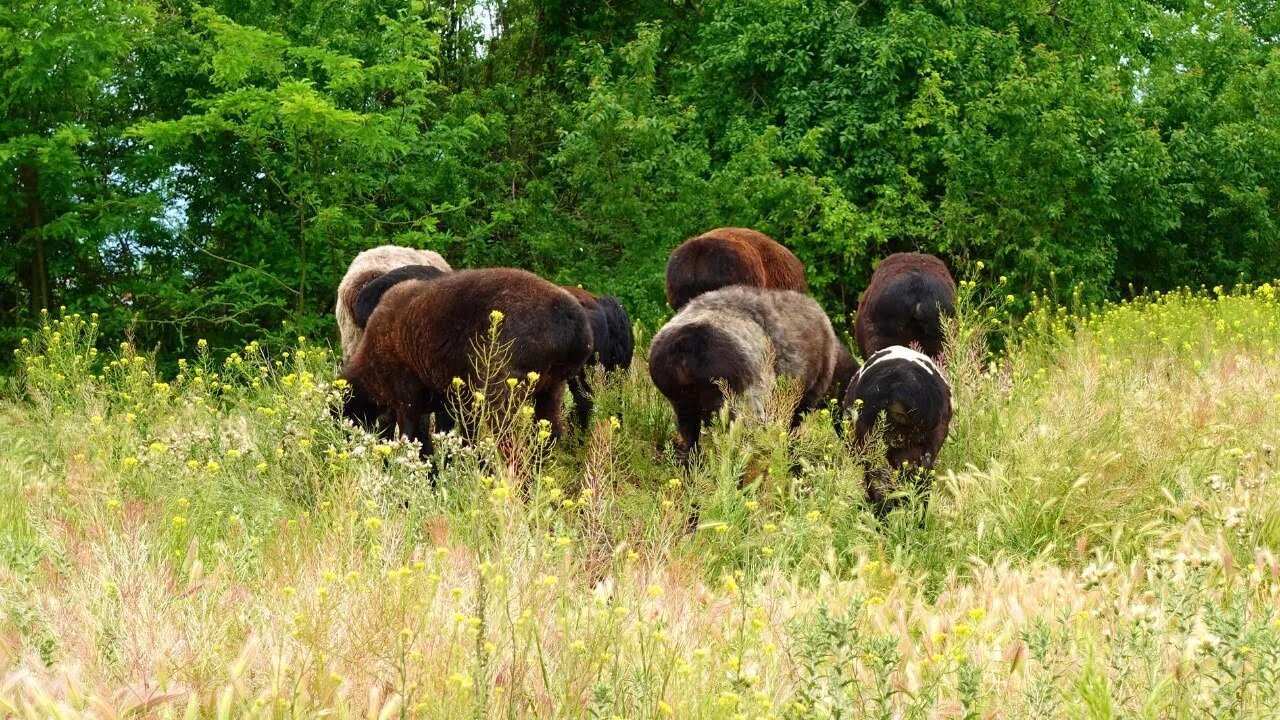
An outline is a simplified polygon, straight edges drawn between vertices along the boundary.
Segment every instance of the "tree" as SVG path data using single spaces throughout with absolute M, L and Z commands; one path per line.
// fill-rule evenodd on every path
M 120 130 L 129 120 L 130 107 L 111 80 L 132 69 L 134 43 L 153 21 L 149 4 L 133 0 L 102 0 L 93 4 L 68 0 L 15 0 L 0 7 L 0 129 L 0 289 L 0 312 L 8 316 L 0 325 L 13 328 L 23 313 L 28 317 L 65 299 L 94 295 L 130 271 L 129 245 L 147 232 L 153 206 L 142 192 L 117 172 L 122 157 L 131 151 Z
M 1280 138 L 1276 54 L 1280 12 L 1258 0 L 1136 0 L 1120 3 L 733 0 L 592 3 L 575 0 L 162 0 L 14 1 L 0 8 L 0 164 L 0 345 L 11 343 L 35 310 L 58 303 L 101 314 L 107 336 L 131 329 L 138 340 L 180 354 L 196 336 L 223 347 L 274 333 L 326 333 L 338 279 L 352 256 L 370 245 L 394 242 L 439 249 L 455 266 L 516 266 L 621 298 L 649 326 L 663 318 L 662 270 L 669 250 L 686 237 L 719 225 L 751 225 L 785 242 L 805 261 L 816 297 L 845 324 L 877 259 L 900 249 L 936 252 L 964 275 L 980 261 L 1019 290 L 1082 287 L 1087 299 L 1115 297 L 1130 283 L 1156 288 L 1278 276 Z
M 189 264 L 200 292 L 189 312 L 202 331 L 226 342 L 252 328 L 275 327 L 287 319 L 299 333 L 319 330 L 322 314 L 332 310 L 332 292 L 352 255 L 367 246 L 387 241 L 421 245 L 436 238 L 436 212 L 452 198 L 433 184 L 432 163 L 450 150 L 448 137 L 434 134 L 443 88 L 430 79 L 438 60 L 439 34 L 421 7 L 378 17 L 378 34 L 369 42 L 363 59 L 322 47 L 294 43 L 283 33 L 246 26 L 206 8 L 194 8 L 187 29 L 200 45 L 201 68 L 207 75 L 207 89 L 180 118 L 139 123 L 129 134 L 150 146 L 158 178 L 182 204 L 185 213 L 177 235 L 194 252 Z

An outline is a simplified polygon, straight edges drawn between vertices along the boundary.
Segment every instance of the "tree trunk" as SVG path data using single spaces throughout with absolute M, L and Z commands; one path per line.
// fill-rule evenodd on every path
M 21 273 L 29 294 L 31 312 L 36 314 L 50 306 L 50 280 L 43 227 L 43 208 L 39 190 L 39 176 L 35 167 L 24 163 L 19 166 L 19 179 L 26 201 L 26 230 L 19 233 L 19 241 L 29 240 L 32 244 L 31 254 L 26 264 L 27 273 Z
M 297 206 L 299 227 L 299 253 L 300 269 L 297 302 L 295 314 L 295 324 L 301 329 L 306 305 L 308 260 L 307 253 L 308 248 L 306 235 L 307 229 L 305 208 L 300 201 Z

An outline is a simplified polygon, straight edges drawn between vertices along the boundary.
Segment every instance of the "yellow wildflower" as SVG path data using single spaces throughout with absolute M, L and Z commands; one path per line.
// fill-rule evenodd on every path
M 732 575 L 727 574 L 723 577 L 722 582 L 723 588 L 730 593 L 736 593 L 741 589 Z

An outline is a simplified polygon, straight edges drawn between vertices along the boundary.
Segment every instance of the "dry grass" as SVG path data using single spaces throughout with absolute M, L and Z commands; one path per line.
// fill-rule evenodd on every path
M 331 420 L 333 358 L 306 342 L 274 356 L 253 345 L 222 363 L 203 353 L 165 381 L 127 345 L 99 362 L 91 321 L 73 316 L 51 322 L 24 350 L 20 394 L 0 409 L 0 717 L 693 717 L 1274 717 L 1280 713 L 1280 488 L 1275 479 L 1280 432 L 1280 299 L 1266 287 L 1145 298 L 1078 316 L 1041 306 L 1014 332 L 1007 352 L 992 360 L 972 351 L 951 366 L 959 408 L 926 524 L 897 513 L 882 527 L 866 511 L 856 463 L 819 414 L 788 434 L 783 406 L 769 424 L 723 423 L 710 434 L 703 460 L 685 475 L 660 445 L 672 432 L 669 411 L 647 382 L 643 365 L 605 382 L 593 430 L 551 445 L 527 419 L 493 422 L 477 448 L 445 439 L 436 489 L 413 448 L 345 430 Z M 695 499 L 702 526 L 685 531 Z M 1000 313 L 968 314 L 995 323 Z

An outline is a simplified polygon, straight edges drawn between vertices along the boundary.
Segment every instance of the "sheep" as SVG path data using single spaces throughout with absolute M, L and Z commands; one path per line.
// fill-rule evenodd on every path
M 353 309 L 360 292 L 367 283 L 398 267 L 409 265 L 424 265 L 436 268 L 444 272 L 451 272 L 450 265 L 437 253 L 432 251 L 393 245 L 383 245 L 360 252 L 353 260 L 338 287 L 335 309 L 336 320 L 339 330 L 343 361 L 348 360 L 358 347 L 363 331 L 356 323 L 353 316 Z
M 499 341 L 509 349 L 500 378 L 533 379 L 534 417 L 549 422 L 552 435 L 561 435 L 563 394 L 568 380 L 580 372 L 593 350 L 590 323 L 580 303 L 564 290 L 531 273 L 515 269 L 488 269 L 448 272 L 430 280 L 406 280 L 393 285 L 381 296 L 364 329 L 364 337 L 340 373 L 352 389 L 342 411 L 346 417 L 363 422 L 390 410 L 400 433 L 421 443 L 424 458 L 432 452 L 425 419 L 432 413 L 447 415 L 447 399 L 455 376 L 475 385 L 481 379 L 480 368 L 474 367 L 474 345 L 491 327 L 491 312 L 502 312 Z M 502 392 L 502 385 L 484 391 Z
M 366 284 L 361 290 L 351 308 L 351 318 L 355 326 L 363 331 L 369 318 L 380 303 L 386 292 L 399 283 L 411 280 L 429 281 L 439 277 L 446 272 L 434 266 L 424 265 L 404 265 L 389 271 Z
M 896 504 L 891 483 L 894 471 L 903 470 L 924 480 L 926 491 L 933 466 L 947 436 L 953 410 L 951 388 L 939 367 L 926 355 L 906 347 L 894 345 L 881 350 L 869 357 L 847 391 L 845 406 L 858 408 L 853 445 L 863 453 L 864 479 L 869 499 L 877 517 L 884 517 Z M 882 423 L 886 450 L 886 466 L 874 467 L 868 447 L 874 428 Z
M 943 262 L 935 256 L 916 253 L 896 253 L 885 258 L 875 270 L 858 306 L 855 327 L 856 340 L 862 357 L 867 359 L 882 349 L 895 345 L 914 346 L 936 361 L 941 361 L 944 351 L 943 316 L 955 314 L 956 284 Z
M 751 229 L 726 227 L 713 230 L 685 241 L 672 252 L 666 267 L 666 294 L 670 305 L 677 313 L 692 299 L 703 293 L 734 285 L 807 292 L 808 288 L 803 264 L 790 250 L 762 233 Z
M 630 367 L 634 352 L 634 339 L 629 317 L 618 298 L 609 295 L 597 296 L 579 287 L 566 286 L 562 288 L 575 298 L 586 312 L 592 329 L 593 343 L 592 361 L 599 363 L 606 372 Z M 569 380 L 569 389 L 575 399 L 575 417 L 578 427 L 586 428 L 593 408 L 592 393 L 585 367 L 582 372 Z
M 439 268 L 427 265 L 404 265 L 393 269 L 365 284 L 348 310 L 348 316 L 352 325 L 362 332 L 386 292 L 399 283 L 409 280 L 432 280 L 444 274 Z M 347 408 L 350 419 L 365 427 L 377 429 L 386 439 L 391 439 L 395 419 L 391 409 L 350 401 Z M 452 427 L 452 419 L 442 415 L 437 420 L 437 428 L 448 429 Z
M 652 381 L 673 406 L 684 454 L 697 448 L 702 427 L 725 402 L 719 380 L 731 391 L 743 395 L 756 415 L 761 417 L 777 376 L 790 376 L 799 382 L 803 392 L 791 422 L 797 425 L 802 413 L 821 404 L 830 386 L 840 347 L 828 317 L 813 299 L 801 292 L 733 286 L 698 295 L 655 335 L 650 348 L 649 371 Z

